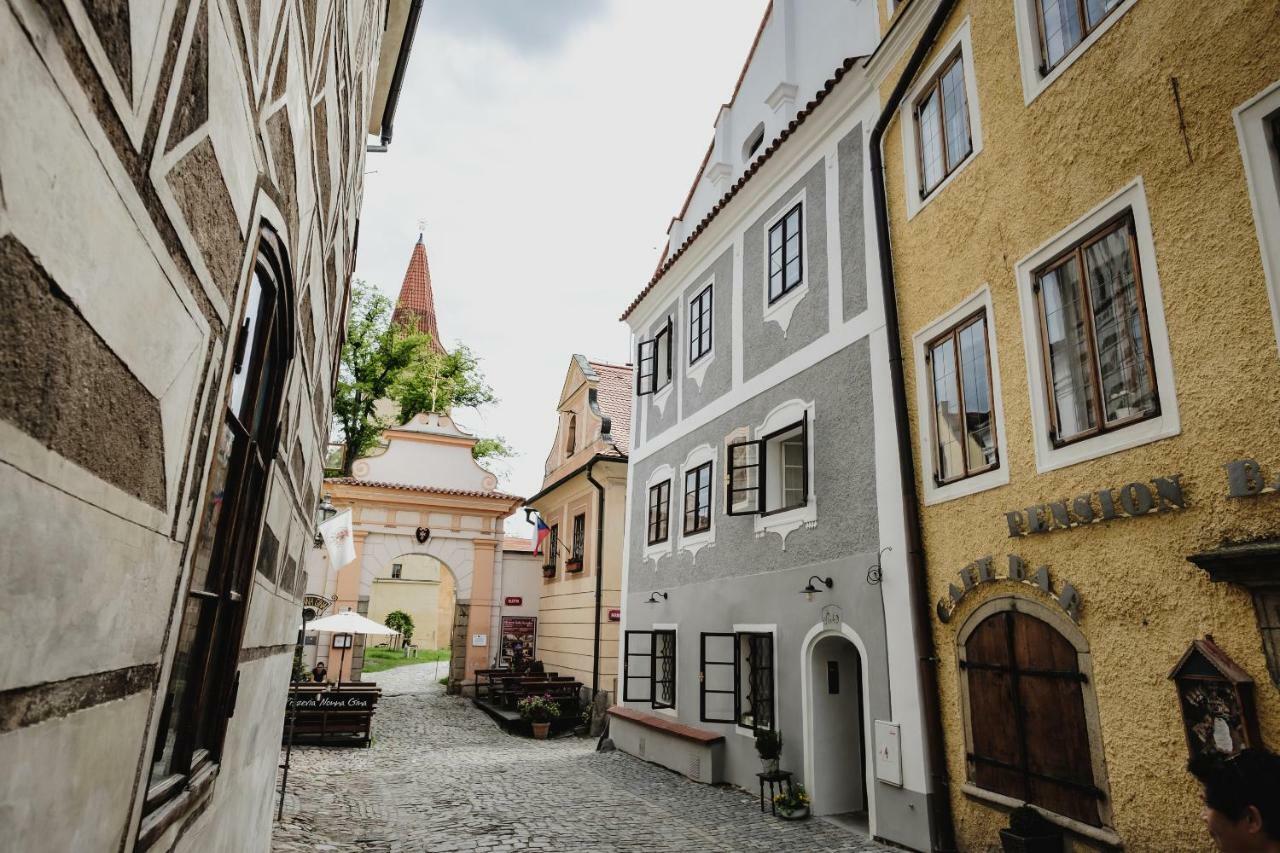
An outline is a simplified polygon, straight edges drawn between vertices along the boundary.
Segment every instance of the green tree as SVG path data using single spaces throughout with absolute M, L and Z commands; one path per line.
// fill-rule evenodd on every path
M 384 623 L 387 627 L 400 633 L 403 637 L 405 645 L 410 644 L 414 629 L 414 623 L 412 617 L 402 610 L 396 610 L 389 613 L 385 618 Z
M 379 401 L 390 400 L 397 408 L 397 421 L 403 424 L 419 413 L 445 413 L 458 406 L 475 408 L 498 402 L 479 367 L 479 361 L 464 344 L 449 353 L 434 345 L 431 336 L 411 325 L 392 323 L 393 307 L 391 300 L 360 279 L 353 283 L 350 313 L 333 404 L 335 427 L 343 442 L 341 475 L 349 476 L 355 460 L 369 452 L 377 443 L 383 431 L 394 424 L 377 410 Z M 514 454 L 502 439 L 481 439 L 473 453 L 474 458 L 506 458 Z

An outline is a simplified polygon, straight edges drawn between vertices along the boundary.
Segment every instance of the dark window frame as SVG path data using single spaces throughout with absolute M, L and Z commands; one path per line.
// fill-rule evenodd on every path
M 646 539 L 648 545 L 657 545 L 669 541 L 670 535 L 670 503 L 671 479 L 669 478 L 649 487 L 648 493 L 647 516 L 647 534 Z M 656 536 L 659 524 L 661 528 L 661 536 Z
M 647 702 L 652 705 L 654 694 L 654 639 L 652 630 L 624 630 L 623 644 L 622 701 L 627 702 Z M 648 659 L 648 672 L 632 676 L 633 659 Z M 648 641 L 648 651 L 634 651 L 633 638 L 645 637 Z M 647 695 L 636 695 L 633 691 L 633 681 L 648 689 Z
M 653 338 L 638 343 L 637 364 L 637 396 L 653 395 L 663 390 L 671 384 L 673 375 L 673 321 L 669 316 L 666 325 L 655 334 Z M 665 370 L 660 371 L 660 352 L 665 352 L 666 360 Z
M 922 88 L 913 102 L 912 111 L 915 127 L 916 159 L 919 182 L 919 196 L 922 200 L 930 195 L 942 185 L 950 175 L 959 170 L 974 154 L 972 123 L 967 85 L 967 70 L 964 65 L 963 46 L 959 46 L 942 62 L 939 68 Z M 950 165 L 950 144 L 947 137 L 946 120 L 946 101 L 942 86 L 942 80 L 956 63 L 960 63 L 961 84 L 965 92 L 965 106 L 963 111 L 968 151 L 954 166 Z M 938 99 L 939 138 L 942 146 L 941 157 L 942 173 L 936 182 L 931 185 L 927 183 L 923 145 L 922 107 L 935 93 Z
M 1067 61 L 1080 50 L 1085 41 L 1097 30 L 1103 26 L 1107 21 L 1124 3 L 1119 3 L 1111 9 L 1104 12 L 1101 18 L 1091 26 L 1089 25 L 1086 4 L 1088 0 L 1059 0 L 1064 3 L 1075 3 L 1081 30 L 1079 40 L 1064 52 L 1056 62 L 1050 64 L 1046 25 L 1044 15 L 1043 0 L 1032 0 L 1036 22 L 1040 59 L 1038 70 L 1041 78 L 1047 77 L 1055 68 Z
M 709 354 L 713 346 L 713 310 L 712 295 L 713 283 L 709 283 L 701 291 L 690 300 L 689 364 L 694 364 Z
M 652 630 L 651 695 L 651 707 L 655 709 L 675 709 L 677 700 L 677 633 L 675 629 L 656 629 Z M 670 647 L 664 647 L 663 642 L 669 638 Z
M 580 571 L 585 568 L 585 544 L 586 512 L 574 515 L 571 548 L 571 559 L 580 562 Z
M 286 380 L 295 354 L 293 302 L 296 295 L 287 249 L 274 229 L 262 222 L 237 327 L 227 342 L 233 348 L 231 368 L 223 379 L 223 401 L 217 420 L 215 447 L 201 486 L 206 494 L 203 513 L 219 513 L 210 532 L 198 526 L 192 533 L 192 573 L 202 556 L 200 544 L 209 536 L 208 559 L 200 580 L 189 580 L 176 629 L 179 647 L 174 656 L 188 656 L 181 688 L 174 687 L 178 660 L 162 692 L 161 711 L 152 732 L 148 778 L 137 842 L 139 850 L 148 847 L 169 827 L 196 808 L 212 788 L 220 767 L 228 722 L 234 713 L 239 683 L 239 655 L 252 589 L 254 559 L 265 525 L 270 482 L 281 432 Z M 155 777 L 169 740 L 172 722 L 173 740 L 164 775 Z M 237 377 L 243 375 L 237 412 L 231 408 Z M 226 447 L 223 471 L 216 471 L 220 451 Z M 194 614 L 197 621 L 189 634 L 182 629 Z
M 738 689 L 740 664 L 738 651 L 739 647 L 738 634 L 730 632 L 702 632 L 700 636 L 699 679 L 699 719 L 703 722 L 736 724 L 740 716 L 739 709 L 739 693 Z M 709 716 L 707 709 L 707 698 L 709 694 L 733 696 L 732 714 L 729 718 Z M 711 667 L 730 668 L 732 675 L 732 686 L 728 690 L 708 687 L 708 672 Z M 732 647 L 732 655 L 730 660 L 709 659 L 708 654 L 708 639 L 728 640 Z
M 1127 209 L 1095 228 L 1031 272 L 1032 291 L 1035 298 L 1042 368 L 1049 419 L 1050 443 L 1057 449 L 1159 417 L 1161 413 L 1160 389 L 1155 368 L 1153 345 L 1133 210 Z M 1143 323 L 1145 351 L 1144 356 L 1151 382 L 1152 406 L 1150 410 L 1107 424 L 1102 396 L 1103 383 L 1099 358 L 1093 301 L 1089 285 L 1088 267 L 1084 260 L 1084 250 L 1120 230 L 1124 232 L 1132 265 L 1136 302 Z M 1062 439 L 1053 380 L 1051 354 L 1041 280 L 1046 275 L 1073 261 L 1077 264 L 1079 293 L 1086 318 L 1086 341 L 1094 390 L 1089 401 L 1095 418 L 1095 427 L 1077 433 L 1066 439 Z
M 767 235 L 765 264 L 768 304 L 772 305 L 804 283 L 804 224 L 803 201 L 797 201 L 769 227 Z M 787 245 L 792 236 L 796 237 L 796 254 L 794 259 L 797 263 L 798 269 L 796 279 L 788 284 L 787 273 L 791 260 L 787 256 Z M 775 293 L 773 284 L 775 277 L 770 266 L 774 251 L 781 252 L 782 260 L 777 276 L 780 282 L 780 289 Z M 797 214 L 795 232 L 789 232 L 786 227 L 793 213 Z M 774 249 L 774 235 L 781 233 L 778 249 Z
M 391 567 L 391 579 L 402 579 L 402 573 L 403 565 L 400 563 L 393 563 Z
M 739 697 L 735 703 L 737 711 L 736 725 L 756 732 L 776 729 L 776 687 L 774 679 L 776 653 L 774 632 L 735 632 L 735 648 L 740 649 L 745 638 L 749 650 L 754 646 L 760 646 L 767 641 L 768 663 L 760 666 L 753 664 L 750 653 L 745 659 L 739 650 L 736 654 L 738 665 L 735 681 L 735 689 L 739 691 Z M 747 680 L 752 686 L 752 693 L 745 697 L 741 696 L 743 670 L 747 670 Z M 761 710 L 767 701 L 767 725 L 760 725 Z M 744 708 L 748 704 L 751 717 L 750 723 L 744 723 Z
M 799 421 L 792 422 L 759 438 L 729 443 L 727 448 L 728 464 L 728 478 L 726 486 L 726 515 L 756 515 L 767 516 L 802 508 L 809 503 L 812 473 L 810 469 L 808 413 L 807 408 Z M 770 459 L 768 448 L 773 440 L 797 428 L 801 430 L 803 468 L 802 491 L 802 500 L 795 504 L 769 507 L 767 487 Z M 734 488 L 734 475 L 737 471 L 753 469 L 757 469 L 756 486 Z M 735 495 L 754 491 L 757 500 L 753 509 L 735 509 Z M 756 447 L 756 463 L 738 464 L 735 452 L 737 448 L 747 448 Z
M 682 530 L 684 535 L 696 535 L 710 530 L 712 523 L 712 471 L 713 463 L 709 460 L 685 472 L 685 487 L 683 507 L 683 519 Z M 693 496 L 694 504 L 692 510 L 689 505 L 690 496 Z M 701 498 L 705 493 L 706 499 L 705 506 L 702 502 Z M 705 509 L 705 525 L 701 520 L 704 516 L 703 509 Z M 692 491 L 690 487 L 691 477 L 693 481 Z
M 547 538 L 547 548 L 544 558 L 543 569 L 550 569 L 554 571 L 558 569 L 559 559 L 559 554 L 558 523 L 550 525 L 550 532 Z
M 931 430 L 930 441 L 933 452 L 933 474 L 935 485 L 941 486 L 961 481 L 999 468 L 1001 463 L 999 454 L 998 433 L 990 345 L 990 321 L 985 306 L 971 313 L 925 344 L 925 360 L 928 367 Z M 984 322 L 984 344 L 988 399 L 991 407 L 991 439 L 995 454 L 995 462 L 979 467 L 969 465 L 967 441 L 960 441 L 963 470 L 961 475 L 945 479 L 941 473 L 941 450 L 938 437 L 936 383 L 933 371 L 933 352 L 942 343 L 950 339 L 956 354 L 958 399 L 963 422 L 967 414 L 961 370 L 962 360 L 960 344 L 960 333 L 980 321 Z

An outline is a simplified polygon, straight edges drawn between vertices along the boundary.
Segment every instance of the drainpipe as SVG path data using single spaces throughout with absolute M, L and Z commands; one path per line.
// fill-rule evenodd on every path
M 935 794 L 930 801 L 933 850 L 955 850 L 944 741 L 941 720 L 936 666 L 938 661 L 932 635 L 927 581 L 904 375 L 882 151 L 883 136 L 955 4 L 955 0 L 941 0 L 869 136 L 870 165 L 892 389 L 903 496 L 903 510 L 907 543 L 907 573 L 916 612 L 912 624 L 914 638 L 921 655 L 917 663 L 924 709 L 928 770 Z
M 586 470 L 586 478 L 598 492 L 597 513 L 597 542 L 595 566 L 596 579 L 593 659 L 592 678 L 592 702 L 599 691 L 601 637 L 601 625 L 600 614 L 603 592 L 603 544 L 604 530 L 605 488 L 592 477 L 592 468 L 598 459 L 594 458 L 588 463 Z

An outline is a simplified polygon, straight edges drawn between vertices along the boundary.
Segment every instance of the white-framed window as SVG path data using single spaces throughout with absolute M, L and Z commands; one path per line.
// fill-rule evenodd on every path
M 1280 80 L 1235 110 L 1234 115 L 1259 243 L 1277 344 L 1280 348 Z
M 987 285 L 913 335 L 920 438 L 919 458 L 926 506 L 1006 484 L 1009 480 L 998 355 L 990 289 Z
M 672 356 L 673 322 L 669 317 L 666 323 L 651 339 L 641 341 L 638 346 L 637 363 L 637 396 L 655 395 L 672 384 Z
M 1015 23 L 1025 104 L 1029 105 L 1075 62 L 1121 18 L 1133 7 L 1137 0 L 1014 0 Z
M 807 270 L 809 265 L 806 230 L 806 191 L 802 189 L 782 202 L 777 213 L 764 223 L 763 235 L 764 267 L 761 289 L 763 320 L 776 322 L 786 331 L 795 308 L 808 292 Z
M 1016 267 L 1026 352 L 1038 471 L 1051 470 L 1176 435 L 1180 430 L 1167 332 L 1144 186 L 1140 177 L 1019 262 Z
M 754 515 L 756 532 L 775 531 L 784 537 L 792 530 L 804 525 L 816 523 L 816 499 L 813 486 L 813 445 L 814 405 L 793 399 L 777 407 L 752 432 L 756 437 L 732 442 L 727 449 L 728 465 L 726 512 L 730 515 Z
M 702 444 L 690 451 L 681 468 L 681 482 L 680 548 L 695 553 L 715 540 L 715 448 L 709 444 Z
M 689 301 L 689 364 L 693 365 L 711 355 L 713 346 L 713 331 L 712 327 L 713 313 L 713 283 L 709 283 Z
M 900 122 L 902 127 L 904 165 L 907 187 L 907 216 L 911 219 L 975 159 L 984 147 L 971 40 L 970 19 L 966 18 L 953 36 L 936 53 L 936 58 L 921 72 L 901 107 Z
M 643 555 L 645 559 L 657 561 L 661 556 L 672 553 L 673 544 L 670 532 L 673 484 L 676 480 L 676 472 L 670 464 L 663 464 L 654 469 L 649 475 L 644 485 L 645 507 L 645 531 Z

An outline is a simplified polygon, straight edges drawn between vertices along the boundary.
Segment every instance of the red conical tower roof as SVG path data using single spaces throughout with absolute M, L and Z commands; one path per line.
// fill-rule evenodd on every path
M 393 322 L 414 325 L 419 331 L 429 334 L 436 349 L 443 352 L 435 311 L 431 280 L 422 232 L 420 233 L 408 265 L 393 315 Z

